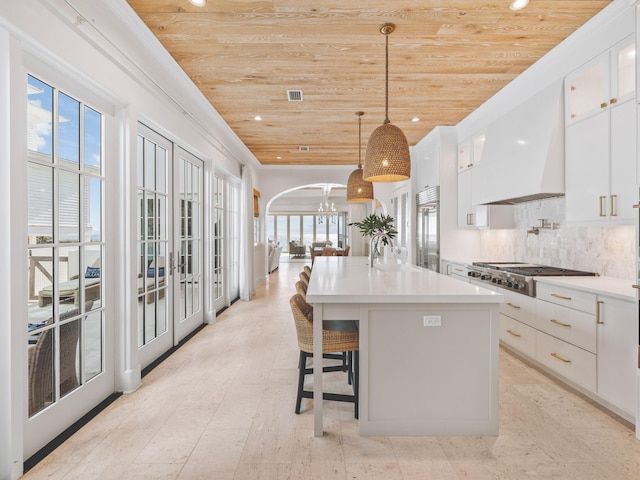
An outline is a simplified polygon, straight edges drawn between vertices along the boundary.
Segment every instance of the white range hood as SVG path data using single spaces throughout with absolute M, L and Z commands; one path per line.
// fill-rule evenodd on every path
M 558 81 L 511 110 L 489 125 L 485 133 L 485 144 L 480 162 L 474 166 L 472 177 L 472 204 L 515 204 L 543 198 L 563 196 L 565 191 L 564 180 L 564 114 L 562 81 Z

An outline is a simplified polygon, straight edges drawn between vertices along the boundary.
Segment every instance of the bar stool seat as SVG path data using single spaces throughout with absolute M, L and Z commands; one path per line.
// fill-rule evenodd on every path
M 351 321 L 330 322 L 323 322 L 322 336 L 323 340 L 322 350 L 324 355 L 335 352 L 348 352 L 348 359 L 347 364 L 322 367 L 322 372 L 330 372 L 343 371 L 347 372 L 349 381 L 352 385 L 353 394 L 340 394 L 324 392 L 323 399 L 328 400 L 354 403 L 354 416 L 358 419 L 359 351 L 359 334 L 355 322 Z M 313 391 L 304 390 L 304 379 L 306 375 L 313 373 L 313 368 L 308 368 L 306 364 L 309 357 L 313 357 L 313 309 L 303 298 L 300 294 L 295 294 L 290 299 L 290 305 L 295 325 L 300 352 L 299 365 L 299 377 L 295 413 L 300 414 L 302 398 L 313 398 Z

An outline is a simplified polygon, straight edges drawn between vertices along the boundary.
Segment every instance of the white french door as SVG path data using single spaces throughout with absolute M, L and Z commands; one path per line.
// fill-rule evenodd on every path
M 174 190 L 177 194 L 174 202 L 175 236 L 176 251 L 170 253 L 170 264 L 177 284 L 174 313 L 175 325 L 175 339 L 176 343 L 186 336 L 196 328 L 203 323 L 203 241 L 202 237 L 203 215 L 203 162 L 181 148 L 177 147 L 174 173 Z
M 108 303 L 111 293 L 106 288 L 106 278 L 115 274 L 109 266 L 107 233 L 112 226 L 108 219 L 110 214 L 105 199 L 107 133 L 113 124 L 113 116 L 105 111 L 110 107 L 97 108 L 85 99 L 93 95 L 74 85 L 73 94 L 30 74 L 26 82 L 27 136 L 26 154 L 27 184 L 27 257 L 25 265 L 28 270 L 27 305 L 27 318 L 24 324 L 26 355 L 28 359 L 24 439 L 24 457 L 29 458 L 114 391 L 114 357 L 113 322 L 107 321 L 111 314 Z
M 202 238 L 203 210 L 203 162 L 194 156 L 144 125 L 140 125 L 138 137 L 138 259 L 137 263 L 138 327 L 139 360 L 142 368 L 146 367 L 195 329 L 203 322 L 203 242 Z
M 137 141 L 137 288 L 139 361 L 143 369 L 168 350 L 174 345 L 172 314 L 173 297 L 172 276 L 169 267 L 169 253 L 173 248 L 171 233 L 171 200 L 170 193 L 172 170 L 172 152 L 173 146 L 170 141 L 143 125 L 139 125 Z

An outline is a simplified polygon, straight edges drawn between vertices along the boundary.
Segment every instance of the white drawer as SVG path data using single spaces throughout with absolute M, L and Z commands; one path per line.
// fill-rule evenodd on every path
M 596 355 L 537 330 L 536 337 L 536 359 L 542 364 L 561 375 L 569 380 L 594 392 L 596 391 Z
M 575 309 L 594 314 L 596 313 L 596 296 L 595 294 L 567 288 L 563 287 L 536 282 L 536 298 Z
M 499 292 L 503 294 L 505 298 L 504 302 L 500 304 L 500 313 L 525 323 L 531 326 L 535 326 L 535 298 L 503 289 L 498 289 Z
M 596 316 L 592 314 L 559 305 L 538 299 L 537 302 L 537 309 L 536 328 L 555 337 L 570 343 L 593 353 L 597 353 Z
M 531 327 L 527 325 L 502 314 L 500 314 L 499 319 L 500 331 L 499 335 L 500 341 L 517 351 L 532 358 L 535 358 L 535 353 L 536 331 Z

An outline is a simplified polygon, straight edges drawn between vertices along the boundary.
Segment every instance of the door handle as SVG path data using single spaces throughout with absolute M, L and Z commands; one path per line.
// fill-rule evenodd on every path
M 611 195 L 610 198 L 610 211 L 611 211 L 610 215 L 613 216 L 617 216 L 617 207 L 616 209 L 617 203 L 617 195 Z
M 605 215 L 603 206 L 606 196 L 600 196 L 599 199 L 599 216 L 602 217 L 606 216 L 606 213 Z

